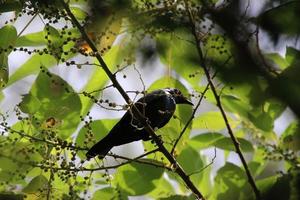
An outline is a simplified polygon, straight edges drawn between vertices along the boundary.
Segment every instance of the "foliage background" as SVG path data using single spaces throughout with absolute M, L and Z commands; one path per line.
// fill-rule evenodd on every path
M 71 0 L 67 2 L 76 18 L 84 27 L 106 63 L 132 99 L 143 96 L 143 92 L 166 87 L 177 87 L 191 98 L 196 106 L 192 108 L 179 104 L 174 119 L 156 133 L 161 136 L 165 146 L 173 155 L 198 189 L 208 199 L 256 199 L 252 189 L 228 132 L 228 125 L 237 138 L 251 174 L 264 199 L 299 199 L 299 148 L 300 134 L 298 117 L 300 113 L 300 85 L 298 76 L 300 72 L 299 30 L 299 1 L 214 1 L 183 1 Z M 195 198 L 163 154 L 159 152 L 153 142 L 137 143 L 114 149 L 112 154 L 102 161 L 98 159 L 85 161 L 85 151 L 98 140 L 105 136 L 126 110 L 126 104 L 112 84 L 81 35 L 64 11 L 61 1 L 21 0 L 1 0 L 0 5 L 0 71 L 1 99 L 0 180 L 0 199 L 126 199 L 130 198 L 175 199 L 191 199 Z M 227 124 L 220 108 L 226 111 Z M 183 134 L 173 151 L 174 143 Z M 216 96 L 212 87 L 210 80 L 215 88 Z M 205 73 L 206 68 L 211 76 Z

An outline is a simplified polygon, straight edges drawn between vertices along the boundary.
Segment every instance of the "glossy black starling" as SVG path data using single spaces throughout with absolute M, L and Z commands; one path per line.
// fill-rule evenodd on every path
M 147 117 L 149 124 L 152 128 L 160 128 L 167 124 L 171 118 L 174 113 L 176 108 L 176 104 L 185 104 L 194 105 L 177 89 L 171 89 L 167 88 L 167 89 L 156 90 L 152 92 L 147 94 L 136 102 L 135 105 L 144 116 Z M 146 141 L 151 139 L 150 135 L 147 132 L 139 121 L 133 117 L 131 110 L 128 110 L 125 114 L 121 119 L 104 138 L 94 145 L 86 154 L 87 158 L 92 158 L 98 155 L 103 158 L 113 147 L 121 145 L 135 141 L 142 140 Z

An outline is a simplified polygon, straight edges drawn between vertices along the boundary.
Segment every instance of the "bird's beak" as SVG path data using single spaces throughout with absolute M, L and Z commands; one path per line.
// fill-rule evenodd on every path
M 183 104 L 193 105 L 191 106 L 195 105 L 189 100 L 185 98 L 184 99 L 182 103 Z

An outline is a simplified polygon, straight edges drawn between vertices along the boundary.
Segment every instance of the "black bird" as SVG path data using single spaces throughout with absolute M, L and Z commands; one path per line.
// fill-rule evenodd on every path
M 193 105 L 181 92 L 180 90 L 174 88 L 170 89 L 164 89 L 156 90 L 152 92 L 147 94 L 136 102 L 135 105 L 139 110 L 149 121 L 149 125 L 153 128 L 160 128 L 167 124 L 171 118 L 174 113 L 176 108 L 176 104 L 186 104 Z M 106 136 L 92 147 L 86 154 L 87 158 L 89 159 L 99 155 L 99 157 L 104 158 L 109 151 L 115 146 L 121 145 L 135 141 L 142 140 L 146 141 L 151 139 L 150 136 L 139 121 L 133 117 L 131 110 L 128 110 L 118 123 L 111 129 L 107 136 Z

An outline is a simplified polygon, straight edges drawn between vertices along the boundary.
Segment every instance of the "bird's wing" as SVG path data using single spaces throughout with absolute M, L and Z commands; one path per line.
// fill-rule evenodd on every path
M 176 104 L 173 98 L 167 93 L 163 90 L 156 90 L 152 92 L 139 99 L 135 104 L 142 113 L 149 119 L 150 123 L 150 124 L 153 128 L 155 127 L 160 128 L 166 124 L 169 121 L 173 114 L 175 110 L 176 106 Z M 142 127 L 138 122 L 137 123 Z

